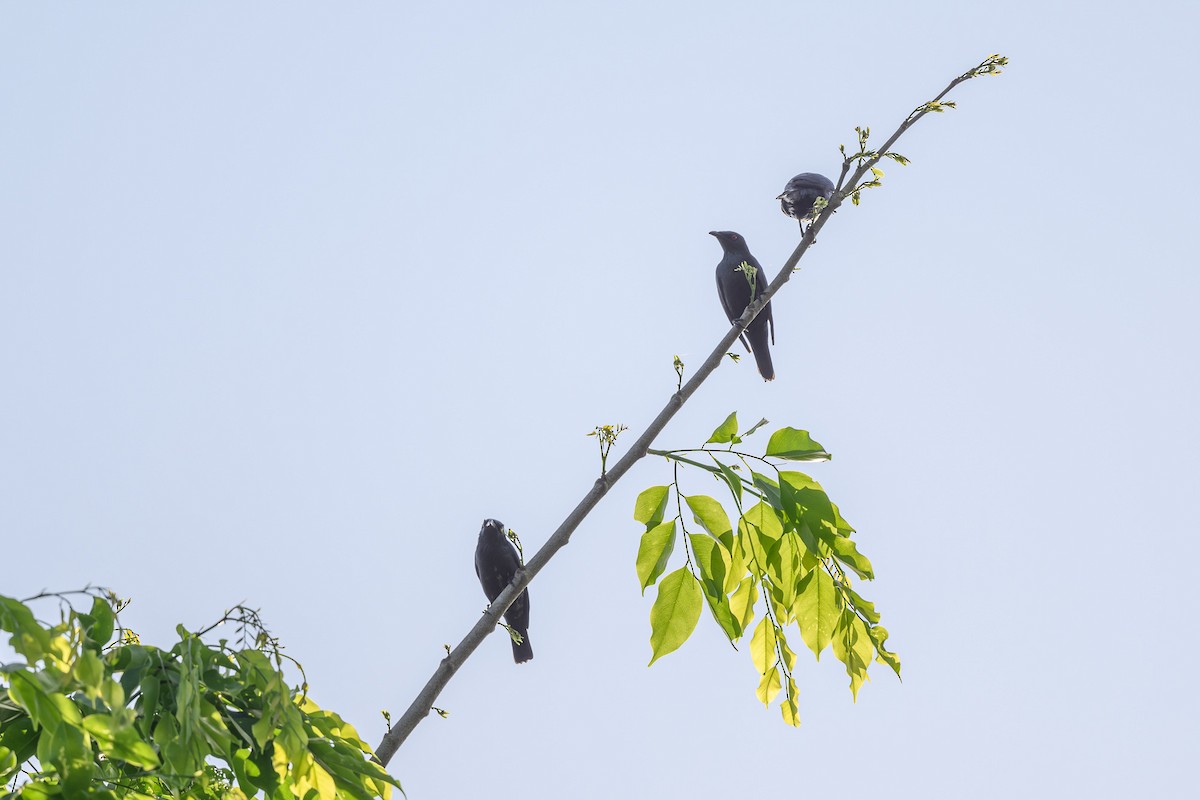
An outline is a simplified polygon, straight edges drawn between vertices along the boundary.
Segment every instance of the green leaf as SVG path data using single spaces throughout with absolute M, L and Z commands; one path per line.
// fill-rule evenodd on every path
M 22 785 L 20 796 L 21 800 L 49 800 L 62 797 L 62 788 L 54 778 L 38 780 Z
M 251 750 L 245 746 L 232 752 L 229 762 L 237 780 L 238 786 L 247 797 L 253 797 L 261 787 L 258 783 L 262 774 L 262 768 L 251 759 Z
M 38 734 L 31 719 L 27 716 L 23 715 L 15 719 L 7 718 L 0 727 L 0 744 L 14 753 L 18 764 L 23 763 L 33 757 L 36 752 Z
M 642 535 L 637 556 L 636 568 L 643 596 L 646 588 L 651 585 L 662 575 L 672 553 L 675 540 L 676 524 L 674 519 L 652 528 Z
M 801 555 L 804 549 L 795 533 L 784 533 L 769 552 L 767 558 L 768 570 L 773 582 L 780 590 L 779 602 L 790 612 L 795 599 L 797 582 L 800 577 Z M 780 625 L 786 624 L 786 619 L 779 619 Z
M 61 784 L 67 796 L 86 787 L 96 769 L 85 741 L 80 710 L 73 702 L 61 693 L 47 692 L 33 674 L 24 671 L 10 674 L 9 696 L 29 713 L 31 720 L 40 730 L 36 745 L 36 756 L 42 768 L 56 770 L 62 777 Z
M 834 536 L 831 541 L 833 554 L 839 561 L 850 568 L 860 577 L 866 580 L 874 580 L 874 574 L 872 566 L 869 560 L 857 550 L 855 543 L 851 539 L 841 536 Z
M 8 691 L 10 698 L 25 710 L 36 727 L 53 729 L 58 727 L 65 721 L 76 726 L 81 723 L 81 716 L 78 708 L 63 695 L 46 691 L 33 673 L 22 671 L 10 674 Z
M 763 502 L 759 502 L 743 513 L 739 520 L 739 538 L 752 563 L 752 569 L 758 574 L 766 574 L 768 553 L 782 534 L 783 528 L 778 516 L 772 507 Z
M 877 653 L 876 660 L 890 667 L 900 679 L 900 660 L 898 655 L 887 650 L 884 645 L 889 635 L 887 629 L 877 625 L 868 628 L 868 633 Z
M 731 527 L 728 516 L 721 504 L 711 497 L 702 495 L 693 495 L 686 498 L 686 502 L 693 514 L 695 521 L 701 525 L 711 536 L 720 541 L 728 549 L 732 546 Z
M 730 565 L 730 555 L 719 542 L 703 534 L 689 534 L 694 562 L 699 569 L 701 587 L 713 617 L 722 628 L 731 642 L 737 640 L 742 634 L 742 629 L 730 608 L 724 589 L 726 579 Z
M 754 664 L 759 673 L 765 675 L 777 661 L 776 646 L 776 635 L 775 628 L 770 618 L 764 615 L 756 627 L 752 636 L 750 647 L 751 657 Z
M 730 556 L 721 543 L 710 537 L 699 534 L 688 534 L 693 555 L 693 559 L 700 572 L 702 583 L 706 584 L 705 589 L 718 596 L 724 596 L 723 586 L 730 564 Z
M 754 607 L 758 597 L 758 591 L 757 582 L 753 576 L 746 576 L 739 583 L 730 600 L 730 608 L 732 613 L 737 620 L 743 631 L 748 628 L 754 616 Z
M 781 711 L 784 722 L 789 725 L 795 727 L 799 727 L 801 723 L 798 711 L 798 692 L 793 677 L 787 676 L 788 690 L 784 701 L 781 705 Z
M 772 507 L 776 509 L 782 509 L 782 505 L 779 485 L 773 480 L 764 475 L 751 471 L 753 485 L 764 495 L 764 501 Z
M 868 677 L 867 670 L 875 650 L 865 625 L 861 619 L 849 609 L 843 609 L 833 633 L 832 644 L 834 654 L 845 666 L 850 679 L 850 687 L 856 702 L 858 689 Z
M 636 501 L 634 515 L 635 520 L 645 525 L 647 529 L 655 527 L 661 523 L 664 515 L 669 495 L 670 486 L 653 486 L 640 493 Z
M 767 707 L 777 695 L 781 687 L 780 674 L 777 666 L 772 666 L 767 672 L 762 675 L 759 686 L 756 691 L 756 695 L 761 702 Z
M 28 662 L 33 663 L 41 659 L 49 652 L 51 645 L 51 634 L 39 624 L 28 607 L 15 599 L 0 595 L 0 629 L 11 632 L 10 645 L 14 651 L 25 657 Z
M 157 674 L 148 674 L 143 676 L 140 685 L 141 694 L 138 700 L 138 711 L 143 723 L 144 733 L 149 733 L 148 721 L 153 719 L 158 711 L 162 680 Z
M 104 667 L 98 655 L 91 650 L 84 650 L 79 656 L 73 667 L 75 677 L 83 687 L 88 697 L 94 699 L 100 697 L 100 686 L 105 676 Z
M 831 457 L 820 444 L 811 439 L 808 432 L 788 427 L 776 430 L 771 436 L 766 451 L 766 455 L 797 461 L 820 461 L 827 460 Z
M 658 589 L 658 594 L 650 613 L 652 657 L 648 666 L 663 656 L 679 648 L 690 636 L 697 624 L 703 601 L 700 585 L 686 567 L 682 567 L 663 579 Z
M 789 513 L 796 513 L 788 504 L 793 504 L 800 509 L 800 515 L 796 520 L 798 524 L 802 519 L 810 528 L 813 533 L 824 539 L 832 539 L 837 526 L 838 517 L 828 496 L 819 483 L 806 474 L 793 471 L 780 471 L 780 478 L 785 507 Z M 806 545 L 816 553 L 817 549 L 806 541 Z
M 832 507 L 835 520 L 835 527 L 841 535 L 848 536 L 857 531 L 841 516 L 840 511 L 837 505 L 831 502 Z
M 14 752 L 6 746 L 0 746 L 0 783 L 6 783 L 13 774 L 15 774 L 20 764 Z
M 109 679 L 102 681 L 99 687 L 100 696 L 107 707 L 114 710 L 125 707 L 125 693 L 121 684 L 115 680 Z
M 737 420 L 735 411 L 728 415 L 724 422 L 716 428 L 706 443 L 713 443 L 717 444 L 726 443 L 738 443 L 742 440 L 737 436 Z
M 872 624 L 879 622 L 881 618 L 879 612 L 875 608 L 873 603 L 864 599 L 851 587 L 845 582 L 839 582 L 838 587 L 861 616 L 865 617 Z
M 95 740 L 102 753 L 111 758 L 115 758 L 145 769 L 155 769 L 159 764 L 158 757 L 153 748 L 139 737 L 134 727 L 119 725 L 110 714 L 93 714 L 83 719 L 83 727 Z
M 730 557 L 730 563 L 726 575 L 726 579 L 723 588 L 723 594 L 728 595 L 735 591 L 741 581 L 747 574 L 744 549 L 741 545 L 738 537 L 731 533 L 729 537 L 729 544 L 727 551 Z
M 808 553 L 819 557 L 823 557 L 827 554 L 822 551 L 820 541 L 807 522 L 800 522 L 796 528 L 796 532 Z
M 743 439 L 750 436 L 762 427 L 770 423 L 767 419 L 763 418 L 748 430 L 741 434 Z
M 115 617 L 112 607 L 108 601 L 98 597 L 94 599 L 90 613 L 86 615 L 80 615 L 81 621 L 87 620 L 82 626 L 89 645 L 99 652 L 109 641 L 113 635 L 115 624 Z
M 720 476 L 729 487 L 740 509 L 743 493 L 742 483 L 741 479 L 734 470 L 720 461 L 714 458 L 720 472 Z
M 823 568 L 815 568 L 801 579 L 793 611 L 803 639 L 818 660 L 822 651 L 831 643 L 834 630 L 838 622 L 840 613 L 837 591 L 829 574 Z
M 790 673 L 794 670 L 796 661 L 796 655 L 791 649 L 787 642 L 784 628 L 777 629 L 778 649 L 781 656 L 786 673 Z

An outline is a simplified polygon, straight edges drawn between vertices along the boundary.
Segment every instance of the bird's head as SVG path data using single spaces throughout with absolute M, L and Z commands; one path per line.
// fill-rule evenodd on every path
M 483 520 L 483 528 L 480 533 L 490 530 L 504 537 L 506 528 L 505 527 L 502 522 L 491 518 Z
M 740 233 L 729 231 L 710 231 L 709 234 L 715 237 L 721 245 L 724 251 L 729 252 L 738 252 L 747 251 L 747 245 L 745 240 Z

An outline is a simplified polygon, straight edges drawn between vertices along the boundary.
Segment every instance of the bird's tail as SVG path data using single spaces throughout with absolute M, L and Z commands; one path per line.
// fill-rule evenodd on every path
M 512 646 L 514 661 L 519 664 L 533 659 L 533 651 L 526 631 L 518 631 L 522 637 L 522 641 L 519 645 L 514 639 L 512 642 Z
M 775 374 L 771 357 L 769 350 L 764 341 L 760 346 L 755 346 L 752 351 L 759 372 L 765 381 L 771 381 L 775 379 Z

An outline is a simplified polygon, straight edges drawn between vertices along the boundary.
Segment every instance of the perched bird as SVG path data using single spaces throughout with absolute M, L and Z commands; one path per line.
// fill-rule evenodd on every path
M 475 556 L 475 570 L 489 603 L 493 602 L 511 582 L 520 564 L 517 550 L 505 535 L 505 525 L 494 519 L 485 519 L 479 535 Z M 511 641 L 515 663 L 522 663 L 533 659 L 533 653 L 528 636 L 530 606 L 528 590 L 526 588 L 503 615 L 505 620 L 522 638 L 522 642 Z
M 769 281 L 755 257 L 749 251 L 746 241 L 740 234 L 730 231 L 711 231 L 710 235 L 716 237 L 725 252 L 716 269 L 716 279 L 719 297 L 723 308 L 730 322 L 736 321 L 743 313 L 748 305 L 767 288 Z M 764 380 L 773 380 L 775 376 L 768 345 L 768 326 L 770 341 L 774 344 L 774 330 L 771 306 L 769 302 L 750 323 L 741 337 L 742 342 L 754 357 L 759 371 Z M 752 276 L 747 274 L 741 266 L 744 262 L 755 271 Z M 753 280 L 754 292 L 752 297 L 751 284 Z
M 784 214 L 797 220 L 804 231 L 804 221 L 810 221 L 814 217 L 813 206 L 817 198 L 822 197 L 827 200 L 833 196 L 834 184 L 825 176 L 815 173 L 802 173 L 789 180 L 783 192 L 776 199 L 781 200 L 781 207 Z

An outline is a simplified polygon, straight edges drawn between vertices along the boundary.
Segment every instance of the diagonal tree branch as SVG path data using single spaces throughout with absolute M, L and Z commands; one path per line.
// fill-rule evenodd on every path
M 673 417 L 716 369 L 740 335 L 768 302 L 791 278 L 799 262 L 815 241 L 816 236 L 847 197 L 854 193 L 865 175 L 910 127 L 928 113 L 940 111 L 944 105 L 941 101 L 958 84 L 980 75 L 996 74 L 1007 59 L 992 55 L 978 66 L 957 77 L 933 100 L 915 109 L 873 156 L 862 153 L 845 156 L 834 194 L 805 232 L 799 244 L 759 299 L 749 305 L 689 380 L 674 394 L 625 455 L 603 474 L 536 553 L 516 574 L 508 587 L 501 593 L 460 642 L 441 662 L 409 707 L 383 738 L 376 750 L 375 759 L 385 766 L 415 728 L 430 712 L 436 699 L 461 666 L 496 627 L 503 613 L 558 551 L 568 544 L 573 533 L 614 484 L 647 454 L 651 445 Z M 856 159 L 858 165 L 847 182 L 846 178 Z

